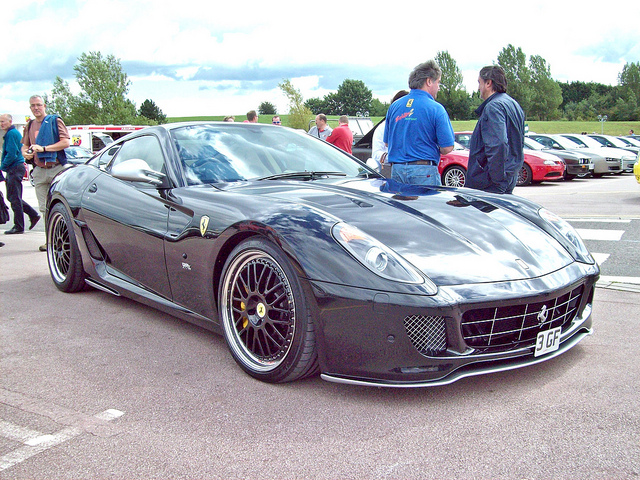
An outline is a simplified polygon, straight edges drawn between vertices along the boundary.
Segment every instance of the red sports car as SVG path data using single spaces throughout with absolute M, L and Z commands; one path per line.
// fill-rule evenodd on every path
M 563 160 L 553 155 L 525 149 L 524 156 L 524 164 L 518 176 L 517 186 L 521 186 L 552 180 L 562 180 L 566 166 Z M 446 155 L 442 155 L 439 165 L 439 171 L 441 175 L 443 185 L 457 187 L 461 187 L 465 185 L 469 151 L 465 149 L 459 149 L 453 151 Z

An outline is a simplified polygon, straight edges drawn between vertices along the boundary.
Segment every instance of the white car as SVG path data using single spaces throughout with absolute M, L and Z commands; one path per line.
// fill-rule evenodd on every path
M 634 145 L 630 142 L 614 136 L 608 135 L 591 134 L 589 136 L 599 142 L 604 146 L 626 150 L 633 154 L 633 159 L 624 162 L 623 168 L 625 172 L 632 172 L 635 161 L 635 156 L 637 156 L 640 151 L 640 145 Z
M 601 147 L 595 148 L 588 148 L 559 134 L 540 134 L 530 133 L 526 135 L 549 148 L 560 151 L 565 150 L 590 157 L 593 162 L 594 166 L 592 173 L 592 177 L 600 177 L 606 174 L 622 173 L 622 164 L 620 159 L 605 157 Z
M 621 161 L 622 171 L 632 172 L 636 156 L 627 150 L 603 145 L 595 139 L 587 135 L 567 134 L 563 134 L 563 136 L 571 140 L 588 148 L 595 149 L 600 148 L 603 156 L 608 159 L 613 158 Z

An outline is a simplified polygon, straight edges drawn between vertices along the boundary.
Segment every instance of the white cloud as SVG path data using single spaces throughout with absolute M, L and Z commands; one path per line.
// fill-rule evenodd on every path
M 169 116 L 241 114 L 268 100 L 276 105 L 281 113 L 287 111 L 286 101 L 276 85 L 289 77 L 305 98 L 321 97 L 334 90 L 347 78 L 363 80 L 377 98 L 387 101 L 398 89 L 406 88 L 408 73 L 415 65 L 446 49 L 462 69 L 467 90 L 476 90 L 478 69 L 495 61 L 500 51 L 509 44 L 522 48 L 526 55 L 541 55 L 547 62 L 555 79 L 562 81 L 591 81 L 614 85 L 624 63 L 640 61 L 640 35 L 634 21 L 640 17 L 640 2 L 609 1 L 606 6 L 609 21 L 603 21 L 603 11 L 567 0 L 533 0 L 515 9 L 512 1 L 498 0 L 481 10 L 478 3 L 462 0 L 456 3 L 434 2 L 422 5 L 404 1 L 382 6 L 347 1 L 324 8 L 313 2 L 246 0 L 221 4 L 207 0 L 101 0 L 26 0 L 4 4 L 0 30 L 13 41 L 0 51 L 0 79 L 1 109 L 11 110 L 27 104 L 29 94 L 49 91 L 57 75 L 73 82 L 73 66 L 82 52 L 96 51 L 119 58 L 132 81 L 130 97 L 138 105 L 149 97 Z

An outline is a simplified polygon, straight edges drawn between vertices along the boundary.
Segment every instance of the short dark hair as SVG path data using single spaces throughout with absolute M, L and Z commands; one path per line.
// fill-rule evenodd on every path
M 258 113 L 254 110 L 252 110 L 247 113 L 247 118 L 248 120 L 252 120 L 259 116 L 256 114 Z
M 491 80 L 492 82 L 493 90 L 498 93 L 505 93 L 507 90 L 507 80 L 506 75 L 504 70 L 501 66 L 497 65 L 492 65 L 490 66 L 486 66 L 481 69 L 479 75 L 482 80 L 486 81 Z

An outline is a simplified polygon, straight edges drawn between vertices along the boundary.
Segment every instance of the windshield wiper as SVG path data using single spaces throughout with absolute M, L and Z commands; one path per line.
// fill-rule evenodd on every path
M 287 172 L 281 173 L 259 178 L 256 180 L 271 180 L 295 178 L 300 178 L 306 180 L 313 180 L 324 177 L 333 176 L 346 176 L 345 172 L 313 171 L 303 171 L 301 172 Z

